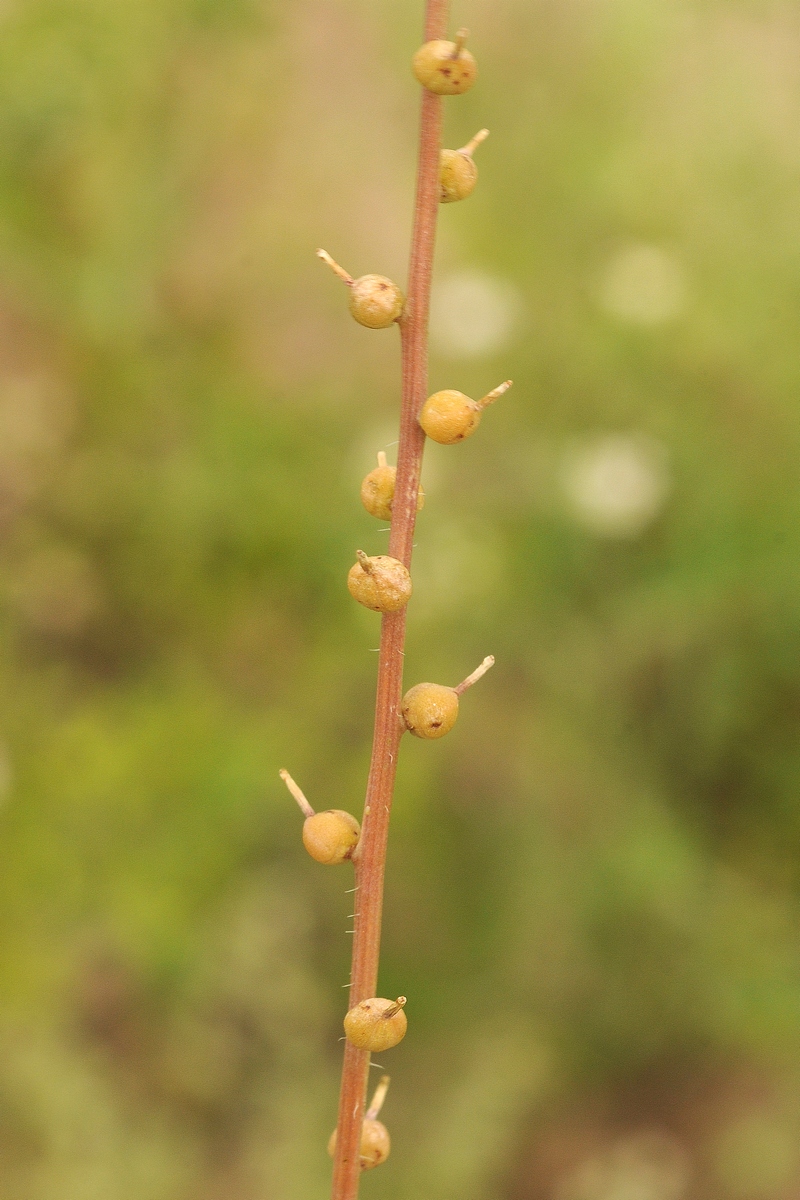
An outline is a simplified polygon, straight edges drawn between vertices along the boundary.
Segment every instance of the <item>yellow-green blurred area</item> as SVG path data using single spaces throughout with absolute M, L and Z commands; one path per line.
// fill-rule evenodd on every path
M 405 677 L 455 685 L 491 652 L 497 667 L 463 698 L 458 725 L 441 743 L 404 739 L 390 842 L 380 994 L 408 996 L 409 1037 L 380 1060 L 393 1079 L 383 1115 L 394 1141 L 390 1162 L 363 1178 L 363 1197 L 396 1200 L 797 1200 L 800 1184 L 800 15 L 787 0 L 454 0 L 451 26 L 468 25 L 481 76 L 470 94 L 446 101 L 446 146 L 460 147 L 485 124 L 476 194 L 440 210 L 430 385 L 481 396 L 509 376 L 516 382 L 464 445 L 426 449 Z M 359 506 L 358 485 L 383 448 L 394 462 L 400 373 L 397 331 L 369 332 L 349 319 L 344 287 L 313 255 L 322 245 L 354 275 L 377 271 L 405 284 L 420 97 L 408 63 L 421 38 L 421 0 L 5 0 L 0 9 L 0 1189 L 1 1200 L 309 1200 L 327 1195 L 349 963 L 352 869 L 319 867 L 302 852 L 300 814 L 277 776 L 289 768 L 316 808 L 361 809 L 370 749 L 379 618 L 352 603 L 344 583 L 356 549 L 385 553 L 387 532 Z

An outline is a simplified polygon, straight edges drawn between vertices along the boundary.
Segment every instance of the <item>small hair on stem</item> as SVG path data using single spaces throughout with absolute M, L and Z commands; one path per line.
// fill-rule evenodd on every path
M 280 777 L 284 782 L 290 793 L 297 803 L 306 818 L 313 817 L 315 812 L 302 791 L 291 776 L 284 768 L 279 771 Z

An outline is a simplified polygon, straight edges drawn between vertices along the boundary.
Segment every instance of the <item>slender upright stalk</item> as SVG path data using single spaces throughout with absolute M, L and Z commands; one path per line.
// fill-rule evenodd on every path
M 440 186 L 440 162 L 442 119 L 442 98 L 423 88 L 416 197 L 406 306 L 401 325 L 402 391 L 398 461 L 388 553 L 410 567 L 425 435 L 417 419 L 428 392 L 428 314 Z M 349 1007 L 377 994 L 386 847 L 399 744 L 403 729 L 400 716 L 406 617 L 404 610 L 382 617 L 373 745 L 360 842 L 354 861 L 357 887 Z M 346 1042 L 340 1095 L 332 1192 L 332 1200 L 356 1200 L 361 1170 L 359 1150 L 367 1087 L 370 1055 Z M 446 38 L 449 0 L 426 0 L 425 41 Z

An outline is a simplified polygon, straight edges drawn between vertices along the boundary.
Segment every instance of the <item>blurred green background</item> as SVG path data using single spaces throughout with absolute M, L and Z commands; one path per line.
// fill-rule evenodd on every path
M 394 1078 L 384 1113 L 395 1142 L 391 1161 L 362 1182 L 374 1200 L 790 1200 L 800 1198 L 800 622 L 800 18 L 796 5 L 769 0 L 456 0 L 451 21 L 468 26 L 482 75 L 469 95 L 446 103 L 446 144 L 456 148 L 487 124 L 476 195 L 441 210 L 430 383 L 479 396 L 509 375 L 517 382 L 466 445 L 427 449 L 407 653 L 407 681 L 458 682 L 489 652 L 498 666 L 464 701 L 458 726 L 444 742 L 403 744 L 389 861 L 381 994 L 409 996 L 410 1037 L 383 1062 Z M 421 2 L 353 0 L 7 0 L 0 11 L 0 1198 L 7 1200 L 306 1200 L 327 1195 L 350 941 L 350 868 L 322 870 L 302 853 L 299 814 L 276 775 L 288 767 L 316 806 L 360 810 L 370 747 L 378 618 L 352 604 L 343 582 L 356 547 L 383 553 L 387 536 L 358 504 L 358 484 L 384 447 L 393 461 L 399 373 L 396 331 L 370 333 L 350 321 L 342 287 L 313 257 L 322 244 L 355 275 L 374 270 L 405 281 L 419 97 L 407 63 L 420 40 Z

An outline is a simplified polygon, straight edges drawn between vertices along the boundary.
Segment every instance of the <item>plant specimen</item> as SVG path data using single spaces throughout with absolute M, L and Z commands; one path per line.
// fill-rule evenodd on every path
M 447 389 L 434 394 L 427 399 L 420 414 L 419 422 L 428 437 L 441 444 L 451 444 L 466 439 L 474 432 L 480 422 L 483 410 L 506 392 L 511 385 L 511 381 L 506 381 L 490 392 L 479 401 L 474 401 L 460 392 L 452 389 Z
M 385 1125 L 377 1119 L 385 1098 L 391 1078 L 385 1074 L 381 1079 L 363 1121 L 360 1148 L 361 1170 L 368 1170 L 384 1162 L 390 1153 L 391 1145 L 390 1137 Z M 334 1130 L 329 1140 L 328 1151 L 331 1157 L 335 1156 L 338 1130 Z
M 402 676 L 407 604 L 412 594 L 410 567 L 415 521 L 424 499 L 419 480 L 426 435 L 443 444 L 453 444 L 473 434 L 485 408 L 512 386 L 508 380 L 477 402 L 452 389 L 428 397 L 428 315 L 438 205 L 469 197 L 478 178 L 472 154 L 489 133 L 482 129 L 461 151 L 442 150 L 443 97 L 462 94 L 475 83 L 476 61 L 465 47 L 467 30 L 460 30 L 453 42 L 446 39 L 449 0 L 426 0 L 425 42 L 413 57 L 413 73 L 423 86 L 417 183 L 407 297 L 390 279 L 373 273 L 355 279 L 323 249 L 317 254 L 349 288 L 350 313 L 361 325 L 377 329 L 398 325 L 401 339 L 402 388 L 397 468 L 390 467 L 383 452 L 361 486 L 361 500 L 368 512 L 391 523 L 387 555 L 369 556 L 359 550 L 346 582 L 356 601 L 382 614 L 373 747 L 362 822 L 337 809 L 316 814 L 288 773 L 280 772 L 304 814 L 303 842 L 318 862 L 334 864 L 350 859 L 355 869 L 355 922 L 348 1011 L 344 1021 L 345 1045 L 337 1128 L 328 1147 L 334 1155 L 332 1200 L 356 1200 L 361 1171 L 382 1162 L 389 1153 L 389 1134 L 376 1118 L 389 1082 L 384 1078 L 369 1109 L 365 1110 L 370 1054 L 396 1045 L 406 1033 L 405 996 L 394 1001 L 376 996 L 387 837 L 400 739 L 405 731 L 429 740 L 444 736 L 456 722 L 460 696 L 494 664 L 491 655 L 456 688 L 421 682 L 403 695 Z

